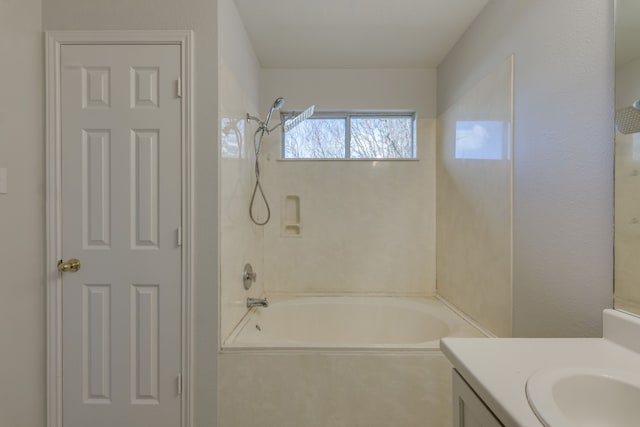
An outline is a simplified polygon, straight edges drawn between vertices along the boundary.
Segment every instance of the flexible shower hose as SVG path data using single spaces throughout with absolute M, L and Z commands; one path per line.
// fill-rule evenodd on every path
M 249 214 L 250 218 L 254 224 L 261 226 L 265 225 L 269 222 L 271 214 L 270 207 L 260 181 L 260 153 L 264 135 L 266 130 L 265 126 L 260 126 L 255 132 L 253 137 L 255 156 L 255 164 L 254 169 L 256 181 L 253 190 L 249 207 Z M 266 208 L 266 219 L 262 222 L 255 218 L 253 213 L 256 197 L 258 193 L 263 201 Z

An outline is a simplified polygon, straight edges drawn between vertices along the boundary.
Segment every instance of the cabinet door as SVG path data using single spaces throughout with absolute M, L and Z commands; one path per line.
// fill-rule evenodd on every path
M 503 427 L 503 425 L 469 386 L 454 368 L 452 372 L 453 396 L 453 427 Z

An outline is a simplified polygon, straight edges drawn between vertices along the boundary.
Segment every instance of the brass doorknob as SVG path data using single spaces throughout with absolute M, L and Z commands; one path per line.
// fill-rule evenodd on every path
M 80 269 L 81 265 L 79 260 L 75 258 L 72 258 L 65 262 L 62 260 L 59 261 L 57 265 L 58 271 L 63 272 L 76 272 Z

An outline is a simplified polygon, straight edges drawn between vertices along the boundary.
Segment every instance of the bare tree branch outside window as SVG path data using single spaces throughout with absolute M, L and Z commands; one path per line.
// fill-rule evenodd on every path
M 405 115 L 393 115 L 367 114 L 357 113 L 333 117 L 320 115 L 309 119 L 287 132 L 284 138 L 283 155 L 284 159 L 339 159 L 343 158 L 366 159 L 392 159 L 415 158 L 414 127 L 414 119 L 413 114 Z
M 318 159 L 345 158 L 345 150 L 346 120 L 342 118 L 310 118 L 289 131 L 285 135 L 284 158 L 296 158 L 300 159 L 313 158 Z
M 404 117 L 353 117 L 351 120 L 351 158 L 369 158 L 373 159 L 388 158 L 413 158 L 413 142 L 412 137 L 413 119 Z

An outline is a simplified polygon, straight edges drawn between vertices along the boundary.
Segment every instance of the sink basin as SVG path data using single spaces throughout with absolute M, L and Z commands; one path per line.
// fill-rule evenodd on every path
M 622 372 L 590 368 L 556 367 L 542 370 L 532 375 L 528 380 L 526 386 L 526 393 L 528 401 L 535 414 L 545 427 L 640 427 L 640 372 Z

